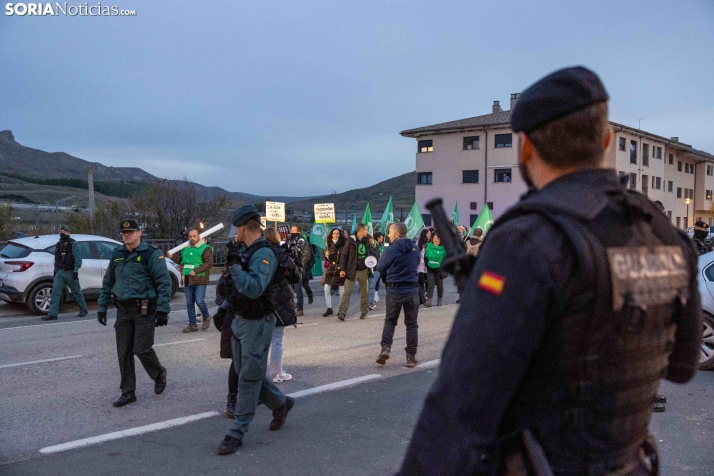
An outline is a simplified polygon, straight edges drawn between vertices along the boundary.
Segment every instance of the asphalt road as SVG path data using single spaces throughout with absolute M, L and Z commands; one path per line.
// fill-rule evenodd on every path
M 444 306 L 420 310 L 419 359 L 427 365 L 413 370 L 404 367 L 404 326 L 398 327 L 392 358 L 385 367 L 375 364 L 384 313 L 383 303 L 364 320 L 358 320 L 358 293 L 354 294 L 347 322 L 340 322 L 333 316 L 323 319 L 324 300 L 315 281 L 316 301 L 308 307 L 299 327 L 286 330 L 284 367 L 295 379 L 278 385 L 288 394 L 346 381 L 354 385 L 299 397 L 284 429 L 278 432 L 267 431 L 271 413 L 261 406 L 239 453 L 221 458 L 214 453 L 231 422 L 224 415 L 228 361 L 218 357 L 219 333 L 214 329 L 187 334 L 180 333 L 187 319 L 182 293 L 173 297 L 170 325 L 158 329 L 156 339 L 158 357 L 168 369 L 168 387 L 162 396 L 153 395 L 153 383 L 137 362 L 137 402 L 117 410 L 110 405 L 119 394 L 119 378 L 113 330 L 114 311 L 110 311 L 108 327 L 97 324 L 95 312 L 82 319 L 73 318 L 77 310 L 67 305 L 59 320 L 48 324 L 14 307 L 0 307 L 0 476 L 9 475 L 217 474 L 374 475 L 392 474 L 398 468 L 426 393 L 438 370 L 437 362 L 457 308 L 454 286 L 448 283 Z M 714 373 L 701 371 L 691 384 L 680 386 L 664 383 L 661 391 L 668 396 L 667 412 L 653 415 L 651 428 L 659 441 L 664 475 L 714 474 L 714 457 L 712 453 Z M 201 419 L 185 424 L 50 454 L 39 452 L 61 444 L 142 427 L 194 416 Z M 207 302 L 213 299 L 213 288 L 209 288 Z M 364 376 L 363 382 L 351 381 Z

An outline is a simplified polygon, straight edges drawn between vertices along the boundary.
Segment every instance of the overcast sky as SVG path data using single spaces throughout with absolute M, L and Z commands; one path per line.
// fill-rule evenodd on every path
M 11 129 L 20 144 L 48 151 L 60 151 L 108 165 L 140 167 L 160 177 L 188 177 L 200 183 L 256 194 L 315 195 L 367 186 L 415 169 L 416 141 L 399 136 L 401 130 L 489 113 L 494 99 L 507 107 L 509 97 L 555 69 L 579 63 L 598 72 L 611 96 L 610 120 L 636 127 L 664 136 L 673 137 L 714 154 L 714 0 L 581 1 L 425 1 L 409 0 L 201 2 L 105 0 L 101 4 L 136 10 L 136 17 L 19 17 L 0 14 L 0 129 Z

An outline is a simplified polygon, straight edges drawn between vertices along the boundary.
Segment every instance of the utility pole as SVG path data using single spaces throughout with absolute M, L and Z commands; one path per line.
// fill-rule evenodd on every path
M 88 176 L 89 205 L 90 225 L 90 233 L 94 232 L 93 231 L 93 222 L 95 203 L 94 190 L 93 177 L 93 173 L 92 168 L 90 165 L 87 170 Z

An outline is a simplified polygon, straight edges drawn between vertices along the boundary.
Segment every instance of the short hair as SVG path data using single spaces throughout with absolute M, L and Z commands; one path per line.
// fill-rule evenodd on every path
M 194 231 L 200 235 L 200 233 L 197 228 L 193 227 L 195 228 L 190 228 L 187 233 L 188 234 L 189 234 Z
M 242 226 L 245 226 L 246 231 L 248 231 L 254 233 L 260 233 L 262 230 L 260 221 L 255 219 L 250 219 Z
M 365 230 L 367 229 L 367 225 L 362 223 L 358 223 L 360 224 L 357 224 L 355 232 L 362 231 L 360 230 Z
M 478 227 L 474 230 L 473 235 L 474 237 L 481 238 L 483 235 L 483 230 L 479 227 Z
M 278 231 L 273 227 L 269 227 L 264 230 L 264 236 L 267 241 L 277 244 L 279 244 L 281 240 L 281 237 Z
M 399 233 L 400 237 L 406 237 L 408 230 L 407 231 L 407 226 L 402 222 L 396 222 L 391 224 L 394 228 L 397 233 Z
M 298 231 L 298 233 L 302 233 L 302 228 L 300 226 L 296 225 L 292 225 L 291 229 L 292 228 L 296 228 Z
M 552 167 L 559 168 L 576 166 L 587 167 L 594 167 L 600 165 L 604 157 L 605 150 L 604 139 L 608 131 L 609 125 L 607 118 L 608 114 L 608 107 L 606 102 L 601 102 L 578 110 L 565 116 L 538 127 L 526 134 L 543 161 Z

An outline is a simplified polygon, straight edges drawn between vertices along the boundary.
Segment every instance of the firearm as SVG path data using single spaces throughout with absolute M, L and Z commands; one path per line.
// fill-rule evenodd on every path
M 441 267 L 445 271 L 452 275 L 455 279 L 459 293 L 463 293 L 464 288 L 475 262 L 475 257 L 467 254 L 463 241 L 457 235 L 453 229 L 443 208 L 443 200 L 440 198 L 435 198 L 430 200 L 426 203 L 426 207 L 431 213 L 436 231 L 446 251 L 446 254 Z

